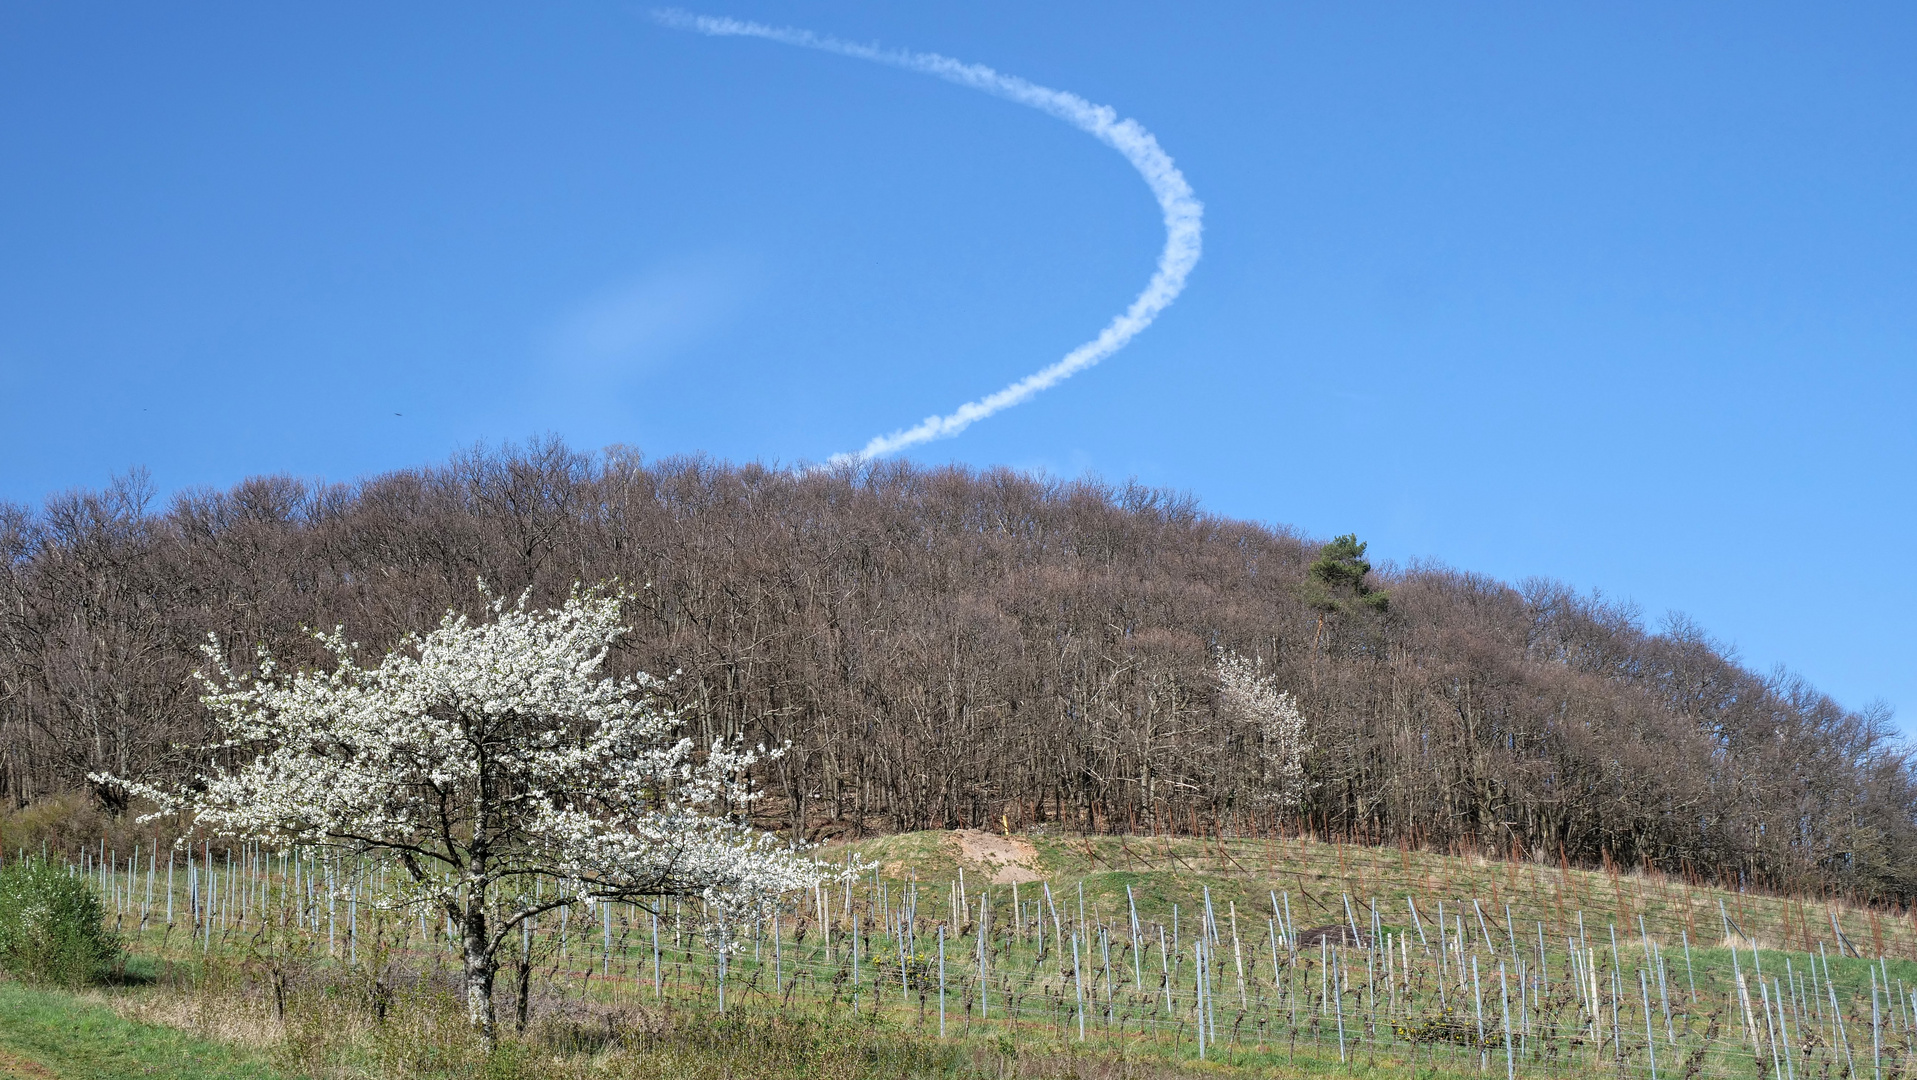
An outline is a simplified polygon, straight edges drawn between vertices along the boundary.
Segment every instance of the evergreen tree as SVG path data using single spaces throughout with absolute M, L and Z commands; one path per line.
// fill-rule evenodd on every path
M 1366 579 L 1372 567 L 1365 557 L 1367 543 L 1358 540 L 1355 534 L 1344 534 L 1335 538 L 1321 549 L 1318 558 L 1309 565 L 1306 589 L 1308 601 L 1322 613 L 1365 611 L 1382 612 L 1388 608 L 1388 591 L 1373 589 Z

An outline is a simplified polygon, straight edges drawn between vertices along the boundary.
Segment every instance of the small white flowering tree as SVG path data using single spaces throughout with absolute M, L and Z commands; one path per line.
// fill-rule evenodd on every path
M 1297 805 L 1309 788 L 1305 779 L 1304 758 L 1313 747 L 1307 736 L 1307 723 L 1293 695 L 1277 688 L 1275 677 L 1263 674 L 1259 662 L 1228 650 L 1219 650 L 1215 669 L 1220 685 L 1221 710 L 1231 721 L 1252 727 L 1257 733 L 1267 797 L 1285 808 Z
M 740 820 L 754 794 L 744 776 L 759 752 L 717 744 L 697 759 L 676 715 L 653 697 L 660 682 L 644 674 L 617 680 L 601 673 L 609 649 L 623 632 L 620 595 L 577 589 L 558 610 L 532 610 L 495 598 L 487 621 L 448 613 L 433 632 L 410 636 L 375 667 L 361 667 L 341 631 L 317 636 L 336 662 L 332 670 L 284 674 L 262 649 L 254 675 L 235 673 L 214 641 L 205 648 L 214 668 L 204 699 L 229 736 L 222 748 L 239 761 L 173 791 L 123 784 L 213 834 L 280 845 L 313 844 L 391 858 L 404 869 L 402 901 L 431 904 L 453 921 L 461 938 L 469 1018 L 490 1045 L 495 1038 L 493 988 L 501 946 L 524 920 L 565 904 L 702 896 L 724 920 L 817 880 L 818 867 Z

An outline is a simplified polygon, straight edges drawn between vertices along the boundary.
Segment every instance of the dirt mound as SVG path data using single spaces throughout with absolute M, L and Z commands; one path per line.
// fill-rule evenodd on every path
M 956 830 L 953 834 L 958 843 L 961 856 L 965 861 L 985 867 L 990 872 L 989 881 L 994 884 L 1020 883 L 1040 880 L 1043 876 L 1037 869 L 1038 854 L 1036 848 L 1026 840 L 975 830 Z

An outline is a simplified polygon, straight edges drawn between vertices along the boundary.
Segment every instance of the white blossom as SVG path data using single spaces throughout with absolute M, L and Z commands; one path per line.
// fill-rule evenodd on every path
M 1256 729 L 1268 798 L 1285 807 L 1296 805 L 1309 788 L 1305 778 L 1304 761 L 1312 746 L 1307 736 L 1307 723 L 1293 695 L 1277 688 L 1275 677 L 1263 674 L 1261 662 L 1221 649 L 1216 662 L 1221 710 L 1228 719 Z
M 319 845 L 391 857 L 405 868 L 403 901 L 428 902 L 444 910 L 462 929 L 472 1020 L 492 1037 L 491 986 L 498 950 L 521 921 L 564 904 L 695 896 L 705 900 L 718 928 L 820 878 L 821 868 L 743 820 L 756 794 L 746 778 L 749 766 L 780 751 L 720 741 L 696 755 L 675 711 L 658 700 L 663 683 L 645 673 L 618 679 L 602 673 L 610 647 L 623 633 L 620 595 L 576 588 L 561 608 L 540 611 L 492 597 L 488 619 L 477 622 L 450 611 L 430 633 L 410 635 L 374 667 L 362 666 L 342 629 L 315 635 L 334 661 L 330 670 L 285 673 L 263 649 L 250 676 L 231 668 L 216 638 L 206 644 L 205 703 L 226 731 L 221 756 L 232 762 L 172 791 L 119 781 L 206 832 L 278 845 Z

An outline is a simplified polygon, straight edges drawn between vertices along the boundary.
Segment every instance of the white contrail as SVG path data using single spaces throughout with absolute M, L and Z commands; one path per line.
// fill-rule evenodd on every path
M 936 54 L 907 52 L 845 42 L 806 31 L 668 9 L 652 13 L 664 25 L 711 35 L 754 37 L 880 63 L 930 75 L 1026 105 L 1070 123 L 1119 151 L 1141 174 L 1161 206 L 1167 237 L 1155 272 L 1143 291 L 1093 339 L 1079 346 L 1058 361 L 983 398 L 963 404 L 949 415 L 928 417 L 915 426 L 874 438 L 858 452 L 835 455 L 831 463 L 866 461 L 920 443 L 956 435 L 975 422 L 1019 403 L 1112 355 L 1146 327 L 1178 296 L 1201 253 L 1202 207 L 1185 178 L 1149 131 L 1132 119 L 1119 119 L 1112 108 L 1093 104 L 1074 94 L 1041 86 L 981 65 L 968 64 Z

